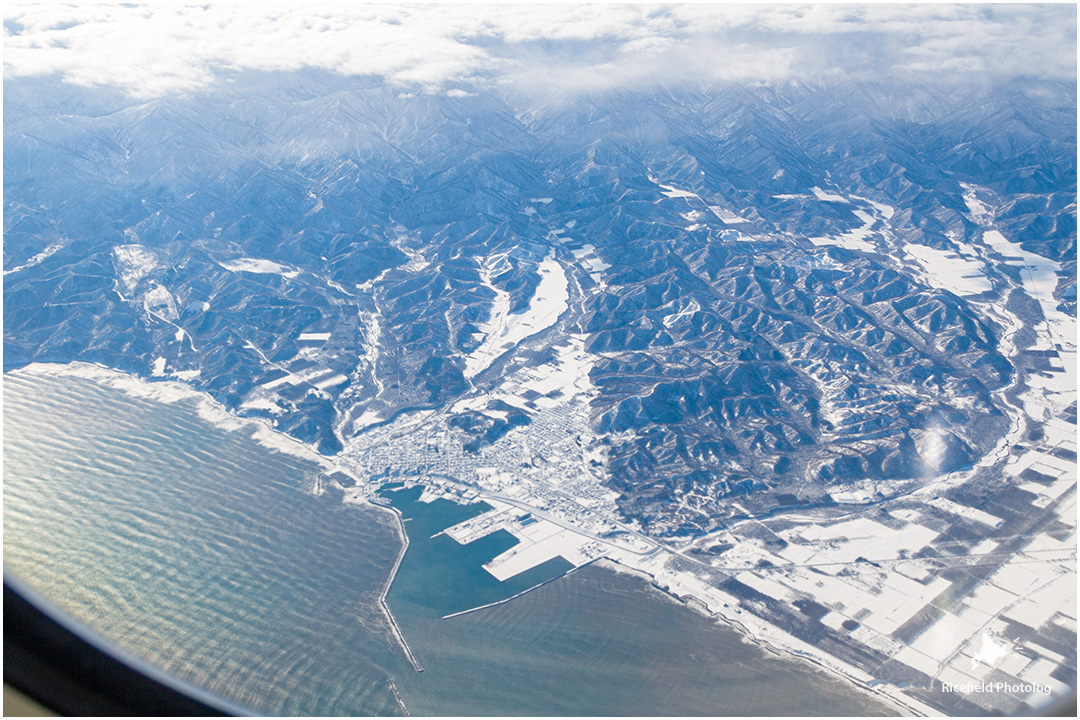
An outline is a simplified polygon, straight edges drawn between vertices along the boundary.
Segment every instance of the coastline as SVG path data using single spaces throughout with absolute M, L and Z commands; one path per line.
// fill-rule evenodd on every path
M 349 471 L 316 451 L 314 447 L 275 429 L 267 418 L 237 416 L 230 412 L 207 392 L 194 388 L 180 380 L 170 379 L 144 378 L 128 372 L 96 363 L 76 361 L 68 363 L 33 363 L 7 372 L 55 377 L 68 376 L 90 379 L 120 390 L 134 397 L 151 399 L 168 404 L 189 400 L 197 402 L 196 410 L 200 418 L 225 431 L 250 430 L 252 439 L 263 447 L 315 463 L 324 471 L 342 472 L 356 479 Z M 347 502 L 353 504 L 360 502 L 367 506 L 391 514 L 394 518 L 401 545 L 397 558 L 379 598 L 379 605 L 389 623 L 392 632 L 416 672 L 423 672 L 386 602 L 386 598 L 409 546 L 409 540 L 398 511 L 393 507 L 372 502 L 366 497 L 350 496 Z
M 36 362 L 5 372 L 50 376 L 72 376 L 95 380 L 136 397 L 151 399 L 170 404 L 186 400 L 197 401 L 196 409 L 201 418 L 226 431 L 251 429 L 253 439 L 264 447 L 315 462 L 324 469 L 343 470 L 329 458 L 318 453 L 313 447 L 274 428 L 267 418 L 240 416 L 230 412 L 207 391 L 197 389 L 180 379 L 145 377 L 97 363 L 74 361 L 68 363 Z
M 896 716 L 939 716 L 939 712 L 907 697 L 887 686 L 870 684 L 871 680 L 862 680 L 857 670 L 846 666 L 831 658 L 827 659 L 814 652 L 813 647 L 793 637 L 776 637 L 787 634 L 775 627 L 768 637 L 753 630 L 734 616 L 711 608 L 707 601 L 691 593 L 681 595 L 671 588 L 672 582 L 665 588 L 661 579 L 649 572 L 626 564 L 614 558 L 604 557 L 597 560 L 596 564 L 614 572 L 632 575 L 648 582 L 649 586 L 674 602 L 689 608 L 708 618 L 731 628 L 741 635 L 743 641 L 775 656 L 789 660 L 794 659 L 803 661 L 833 677 L 839 677 L 860 690 L 871 694 L 897 710 Z M 732 597 L 728 606 L 733 608 L 739 602 Z
M 9 571 L 48 597 L 65 617 L 84 624 L 158 671 L 255 711 L 306 715 L 399 712 L 385 686 L 388 669 L 397 683 L 410 672 L 376 602 L 402 549 L 388 515 L 340 506 L 340 493 L 318 493 L 324 469 L 307 450 L 287 440 L 275 452 L 254 441 L 255 426 L 234 418 L 224 428 L 205 420 L 212 401 L 185 387 L 145 383 L 122 372 L 96 366 L 49 364 L 6 372 L 5 521 L 11 520 Z
M 8 372 L 52 376 L 74 376 L 98 381 L 137 397 L 152 399 L 169 404 L 186 400 L 196 400 L 198 416 L 226 431 L 251 430 L 253 439 L 264 447 L 313 462 L 325 471 L 338 471 L 357 479 L 347 468 L 320 454 L 311 446 L 273 428 L 268 418 L 242 417 L 230 412 L 207 392 L 199 390 L 180 380 L 147 378 L 96 363 L 76 361 L 68 363 L 33 363 Z M 811 648 L 798 648 L 799 640 L 790 637 L 790 643 L 766 639 L 736 618 L 711 609 L 707 600 L 689 592 L 684 596 L 662 584 L 662 579 L 645 570 L 620 562 L 617 558 L 605 556 L 595 560 L 597 565 L 613 571 L 632 574 L 647 581 L 651 586 L 672 600 L 733 628 L 748 642 L 779 656 L 804 660 L 834 676 L 840 676 L 856 686 L 915 715 L 935 715 L 935 711 L 912 703 L 878 687 L 872 687 L 857 677 L 855 669 L 836 667 L 823 658 L 814 655 Z M 365 495 L 357 493 L 348 495 L 347 503 L 360 503 L 393 514 L 402 547 L 379 598 L 380 608 L 388 620 L 392 633 L 416 672 L 423 672 L 386 602 L 387 597 L 409 545 L 409 540 L 399 512 L 393 507 L 373 502 Z M 500 602 L 506 602 L 526 593 L 519 594 Z
M 739 602 L 718 590 L 695 592 L 678 573 L 637 567 L 632 556 L 615 554 L 597 558 L 597 564 L 613 571 L 636 575 L 671 599 L 736 630 L 745 641 L 784 659 L 798 658 L 834 677 L 838 676 L 896 708 L 898 717 L 907 714 L 930 716 L 939 715 L 937 711 L 910 698 L 893 685 L 877 684 L 865 673 L 820 653 L 813 647 L 759 618 L 736 611 Z M 364 485 L 348 468 L 319 453 L 311 446 L 273 428 L 269 419 L 238 416 L 230 412 L 209 394 L 176 379 L 143 378 L 125 371 L 82 361 L 70 363 L 34 363 L 9 372 L 56 376 L 67 375 L 95 380 L 135 396 L 171 403 L 187 400 L 196 400 L 199 416 L 225 431 L 250 430 L 252 438 L 264 447 L 311 461 L 322 469 L 342 472 Z M 360 503 L 393 513 L 402 545 L 379 599 L 380 606 L 389 623 L 393 634 L 416 672 L 423 672 L 386 602 L 387 597 L 409 545 L 409 539 L 399 512 L 395 508 L 371 501 L 364 493 L 347 494 L 346 503 Z M 506 602 L 526 593 L 520 593 L 501 602 Z

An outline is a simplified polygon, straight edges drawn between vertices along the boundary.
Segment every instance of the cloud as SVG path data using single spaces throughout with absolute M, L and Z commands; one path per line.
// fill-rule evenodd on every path
M 4 68 L 6 77 L 56 75 L 77 86 L 115 86 L 138 98 L 208 88 L 225 75 L 238 70 L 286 71 L 313 68 L 349 75 L 380 77 L 407 92 L 444 92 L 499 82 L 523 82 L 559 88 L 599 89 L 615 86 L 724 80 L 752 83 L 771 83 L 841 75 L 894 74 L 934 78 L 945 74 L 1000 78 L 1024 75 L 1071 79 L 1076 77 L 1076 7 L 1067 5 L 1012 6 L 948 5 L 640 5 L 349 5 L 317 6 L 284 5 L 130 6 L 85 4 L 9 6 L 5 8 Z

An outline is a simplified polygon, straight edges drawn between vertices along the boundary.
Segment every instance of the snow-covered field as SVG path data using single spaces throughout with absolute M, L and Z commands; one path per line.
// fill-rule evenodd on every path
M 603 261 L 596 255 L 594 246 L 590 244 L 585 244 L 579 249 L 572 250 L 574 256 L 586 269 L 590 274 L 591 278 L 598 283 L 602 283 L 602 273 L 611 267 L 611 265 Z
M 689 200 L 693 199 L 698 201 L 702 207 L 706 208 L 726 224 L 736 224 L 752 222 L 728 209 L 708 204 L 699 194 L 677 188 L 673 186 L 656 182 L 655 178 L 649 177 L 663 190 L 662 195 L 671 198 L 683 198 Z M 695 223 L 687 229 L 692 230 L 704 227 L 695 222 L 705 216 L 695 212 L 684 215 L 687 220 Z
M 539 397 L 533 402 L 540 408 L 551 407 L 566 401 L 573 397 L 591 394 L 594 390 L 589 375 L 592 368 L 592 358 L 584 349 L 585 341 L 584 336 L 570 336 L 568 341 L 554 347 L 557 357 L 554 361 L 540 366 L 524 368 L 509 379 L 508 385 L 514 388 L 515 394 L 531 390 L 545 396 L 555 390 L 562 391 L 560 398 Z
M 846 204 L 850 202 L 847 198 L 835 194 L 829 193 L 816 186 L 811 188 L 811 190 L 818 199 L 823 201 L 830 202 L 842 203 Z
M 466 360 L 465 376 L 471 378 L 491 365 L 497 357 L 527 338 L 553 325 L 561 314 L 568 309 L 569 293 L 565 271 L 559 262 L 549 257 L 539 264 L 541 279 L 526 312 L 519 314 L 509 313 L 509 295 L 498 288 L 491 288 L 497 293 L 489 319 L 480 329 L 486 336 L 484 341 Z
M 698 194 L 687 191 L 681 190 L 672 186 L 658 183 L 659 186 L 664 190 L 663 194 L 667 197 L 672 198 L 698 198 Z
M 742 217 L 729 210 L 715 206 L 709 206 L 709 209 L 721 220 L 727 224 L 734 224 L 749 223 L 752 221 Z
M 877 219 L 870 214 L 863 210 L 856 209 L 852 212 L 862 221 L 863 225 L 839 236 L 826 236 L 810 238 L 810 242 L 817 246 L 832 245 L 844 247 L 848 249 L 867 252 L 875 252 L 878 248 L 865 240 Z M 840 198 L 844 202 L 849 202 L 845 199 Z
M 992 286 L 985 274 L 985 266 L 982 261 L 962 256 L 956 253 L 940 250 L 923 245 L 911 244 L 904 247 L 905 253 L 917 261 L 922 268 L 929 283 L 936 287 L 953 292 L 959 295 L 975 295 L 992 290 Z
M 221 267 L 234 272 L 246 272 L 260 274 L 277 274 L 291 279 L 299 275 L 298 270 L 265 259 L 247 258 L 239 258 L 231 261 L 218 261 Z
M 895 215 L 895 210 L 892 206 L 871 200 L 862 196 L 852 195 L 851 197 L 855 200 L 867 203 L 869 205 L 880 215 L 883 220 L 889 220 Z
M 1022 249 L 1020 245 L 1007 239 L 998 230 L 987 230 L 983 235 L 983 242 L 1004 258 L 1008 264 L 1021 266 L 1021 278 L 1025 291 L 1034 298 L 1039 301 L 1052 332 L 1059 334 L 1073 324 L 1072 340 L 1075 344 L 1075 319 L 1068 316 L 1057 309 L 1058 302 L 1052 297 L 1058 281 L 1057 272 L 1061 265 L 1057 262 Z

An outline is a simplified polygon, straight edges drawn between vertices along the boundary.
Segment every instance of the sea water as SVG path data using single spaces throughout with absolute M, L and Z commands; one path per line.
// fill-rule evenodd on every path
M 800 661 L 777 656 L 746 642 L 742 635 L 670 599 L 640 578 L 593 565 L 563 576 L 570 565 L 554 560 L 500 585 L 481 566 L 514 542 L 505 532 L 463 547 L 438 531 L 486 509 L 482 504 L 421 503 L 416 489 L 383 492 L 401 513 L 411 542 L 386 600 L 424 673 L 414 671 L 378 602 L 401 548 L 395 514 L 372 506 L 344 506 L 338 493 L 313 494 L 321 468 L 315 457 L 269 449 L 244 422 L 226 427 L 206 415 L 206 400 L 192 393 L 165 401 L 131 389 L 142 382 L 44 371 L 33 367 L 4 374 L 4 561 L 6 569 L 56 605 L 120 647 L 216 694 L 265 714 L 430 714 L 475 715 L 644 715 L 894 714 L 874 696 Z M 451 614 L 495 602 L 536 585 L 540 587 L 512 600 L 446 619 Z
M 395 578 L 387 599 L 395 615 L 402 618 L 441 618 L 502 601 L 566 574 L 574 566 L 562 558 L 555 558 L 501 582 L 483 568 L 483 564 L 516 545 L 518 541 L 508 531 L 500 530 L 463 545 L 441 532 L 447 528 L 494 508 L 483 501 L 464 506 L 444 498 L 421 503 L 421 488 L 408 489 L 385 489 L 380 493 L 400 512 L 410 540 L 409 552 Z
M 180 677 L 259 712 L 293 714 L 398 713 L 388 678 L 412 669 L 391 642 L 388 624 L 376 603 L 399 548 L 392 516 L 375 508 L 346 507 L 329 496 L 317 497 L 305 491 L 322 469 L 315 462 L 266 448 L 252 439 L 250 429 L 225 430 L 203 418 L 197 396 L 166 402 L 132 395 L 124 389 L 86 377 L 54 376 L 17 371 L 4 374 L 4 567 L 51 602 L 123 648 Z

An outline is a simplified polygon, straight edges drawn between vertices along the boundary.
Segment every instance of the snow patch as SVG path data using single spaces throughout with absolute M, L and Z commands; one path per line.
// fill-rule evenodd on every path
M 254 399 L 246 400 L 240 405 L 240 409 L 245 410 L 262 410 L 267 411 L 274 415 L 278 415 L 283 413 L 284 409 L 271 399 L 266 397 Z
M 609 269 L 611 265 L 601 260 L 595 253 L 595 247 L 591 244 L 585 244 L 579 249 L 572 250 L 574 256 L 590 274 L 593 280 L 600 283 L 603 271 Z
M 727 224 L 749 223 L 752 221 L 742 217 L 729 210 L 716 206 L 708 206 L 709 210 L 722 221 Z
M 852 195 L 852 198 L 866 203 L 873 207 L 881 216 L 885 220 L 891 219 L 895 213 L 895 209 L 891 206 L 871 200 L 862 196 Z
M 353 428 L 363 428 L 376 423 L 384 421 L 381 414 L 372 410 L 365 410 L 354 422 Z
M 156 254 L 150 249 L 138 244 L 131 244 L 113 247 L 113 254 L 120 273 L 119 282 L 126 293 L 132 293 L 139 280 L 159 266 L 159 260 Z
M 830 245 L 835 245 L 858 251 L 871 252 L 876 252 L 876 247 L 865 240 L 877 219 L 863 210 L 854 210 L 853 213 L 862 221 L 863 225 L 839 236 L 831 237 L 832 236 L 810 238 L 810 242 L 817 246 Z
M 686 307 L 677 312 L 665 316 L 662 320 L 664 326 L 669 328 L 678 323 L 684 317 L 688 317 L 701 310 L 700 304 L 695 299 L 691 299 Z
M 30 258 L 23 264 L 12 269 L 3 271 L 3 275 L 5 276 L 39 264 L 46 259 L 61 249 L 62 245 L 58 244 L 54 244 L 47 247 L 46 249 Z
M 811 188 L 811 190 L 816 197 L 820 200 L 828 202 L 834 202 L 847 204 L 851 202 L 846 198 L 839 195 L 828 193 L 816 186 Z
M 179 316 L 175 301 L 171 293 L 164 287 L 160 285 L 156 285 L 143 295 L 143 305 L 145 310 L 149 313 L 164 319 L 170 322 L 176 321 Z
M 980 224 L 985 224 L 992 218 L 992 214 L 987 206 L 977 199 L 975 186 L 964 183 L 960 183 L 963 190 L 963 198 L 973 219 Z
M 265 259 L 247 258 L 241 258 L 233 260 L 218 262 L 221 267 L 234 272 L 246 272 L 260 274 L 278 274 L 290 279 L 300 275 L 298 270 Z
M 697 194 L 679 189 L 671 186 L 658 183 L 659 187 L 663 188 L 665 192 L 662 193 L 667 197 L 674 198 L 698 198 Z

